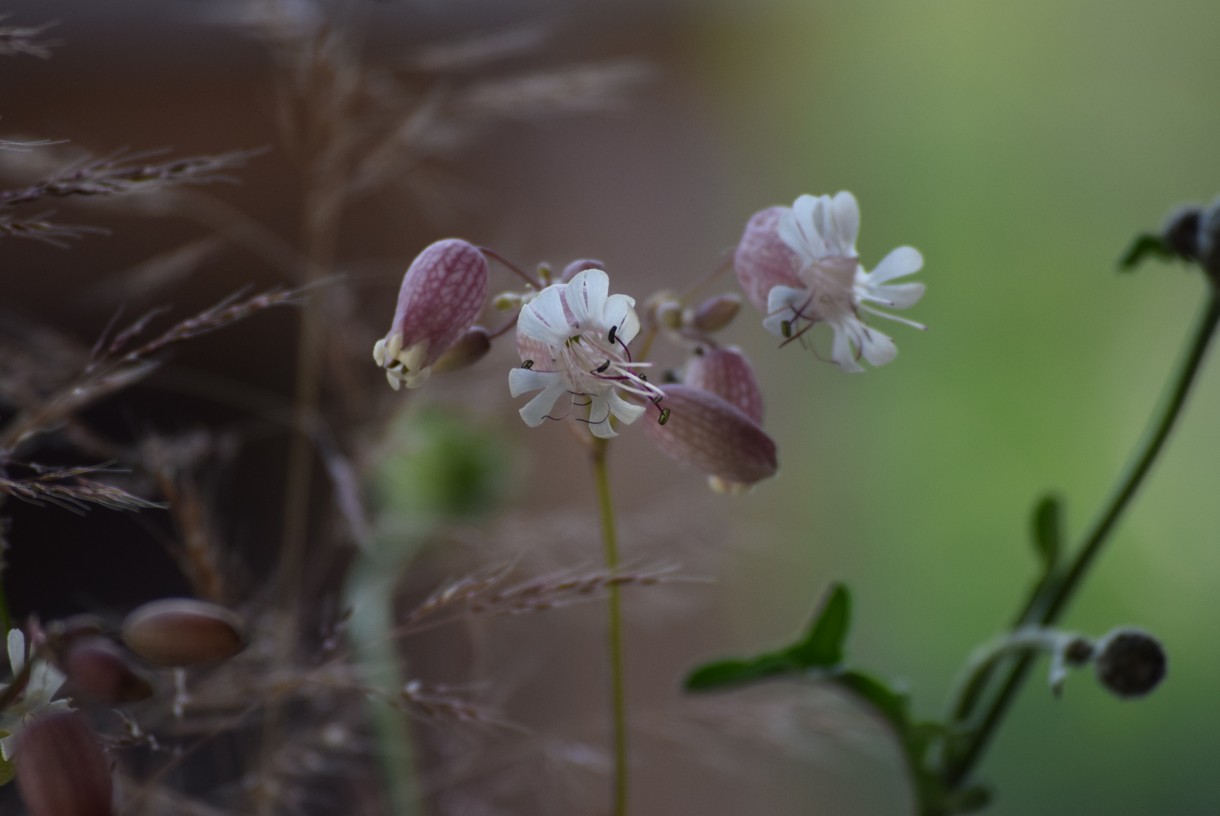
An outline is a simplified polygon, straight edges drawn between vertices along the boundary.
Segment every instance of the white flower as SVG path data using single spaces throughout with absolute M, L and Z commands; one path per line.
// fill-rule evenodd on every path
M 646 411 L 642 401 L 658 402 L 665 395 L 638 372 L 646 363 L 633 363 L 628 346 L 641 328 L 632 298 L 621 294 L 609 295 L 608 275 L 600 269 L 588 269 L 579 272 L 567 283 L 557 283 L 546 288 L 522 308 L 517 323 L 517 343 L 523 366 L 509 371 L 509 389 L 514 398 L 530 391 L 542 390 L 519 411 L 525 423 L 534 428 L 547 419 L 560 419 L 574 407 L 588 409 L 582 420 L 588 423 L 594 436 L 606 438 L 615 436 L 611 417 L 630 425 Z M 555 404 L 566 396 L 570 402 L 556 415 Z
M 71 708 L 66 700 L 51 700 L 65 680 L 64 675 L 44 660 L 39 660 L 31 666 L 28 679 L 19 699 L 13 702 L 0 713 L 0 754 L 6 762 L 11 759 L 20 731 L 33 719 L 49 712 Z M 7 634 L 6 646 L 14 683 L 25 668 L 26 660 L 24 634 L 18 629 L 12 629 Z
M 860 219 L 858 204 L 850 192 L 841 192 L 833 197 L 801 195 L 791 208 L 772 208 L 758 213 L 748 225 L 736 257 L 737 274 L 748 296 L 765 311 L 764 328 L 787 341 L 800 337 L 817 322 L 827 322 L 834 331 L 831 358 L 846 371 L 863 371 L 857 360 L 862 357 L 875 367 L 893 361 L 897 351 L 892 339 L 863 322 L 861 311 L 923 329 L 923 325 L 880 311 L 874 307 L 906 308 L 915 304 L 925 292 L 923 283 L 890 284 L 891 280 L 914 273 L 923 266 L 922 255 L 913 248 L 904 246 L 890 252 L 870 274 L 860 263 L 855 247 Z

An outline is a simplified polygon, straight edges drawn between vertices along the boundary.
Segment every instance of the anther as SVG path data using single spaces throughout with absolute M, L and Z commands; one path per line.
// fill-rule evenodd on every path
M 665 425 L 669 419 L 671 411 L 672 410 L 668 408 L 662 409 L 658 418 L 658 425 Z
M 532 369 L 535 361 L 531 359 L 527 359 L 522 363 L 521 367 L 527 370 Z
M 613 325 L 609 328 L 608 337 L 608 341 L 610 344 L 614 344 L 616 340 L 616 333 L 617 327 Z
M 601 374 L 607 371 L 610 366 L 611 362 L 608 358 L 602 365 L 595 369 L 593 373 L 597 374 Z
M 791 338 L 792 334 L 792 325 L 791 321 L 785 321 L 787 320 L 781 322 L 780 326 L 781 330 L 781 335 L 785 338 Z

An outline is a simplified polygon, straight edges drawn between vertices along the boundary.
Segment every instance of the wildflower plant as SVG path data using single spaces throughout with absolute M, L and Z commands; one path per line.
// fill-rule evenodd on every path
M 585 65 L 479 79 L 483 68 L 537 40 L 530 32 L 412 53 L 405 74 L 364 65 L 343 31 L 306 0 L 271 0 L 239 24 L 258 33 L 273 58 L 283 154 L 300 162 L 302 207 L 296 244 L 246 221 L 173 253 L 187 267 L 238 233 L 272 258 L 285 281 L 253 295 L 243 292 L 152 332 L 160 307 L 124 324 L 118 317 L 89 347 L 30 334 L 0 383 L 0 504 L 19 500 L 45 512 L 144 514 L 141 521 L 164 527 L 168 554 L 193 596 L 143 601 L 122 616 L 13 621 L 0 583 L 0 621 L 10 661 L 0 686 L 0 785 L 14 777 L 33 812 L 315 812 L 310 786 L 404 816 L 443 811 L 436 790 L 464 773 L 419 762 L 413 718 L 443 731 L 472 725 L 523 731 L 459 686 L 422 676 L 404 658 L 401 639 L 434 627 L 568 607 L 591 598 L 606 602 L 610 813 L 631 811 L 632 741 L 622 589 L 692 583 L 680 564 L 625 561 L 608 462 L 619 436 L 639 435 L 668 457 L 734 503 L 780 476 L 783 441 L 766 430 L 767 386 L 738 342 L 824 349 L 826 381 L 895 362 L 898 347 L 881 321 L 926 328 L 896 311 L 916 308 L 925 293 L 922 253 L 901 245 L 867 268 L 859 249 L 861 209 L 852 192 L 803 196 L 749 216 L 733 251 L 733 285 L 726 265 L 706 275 L 655 276 L 656 291 L 630 291 L 628 276 L 592 258 L 527 272 L 470 233 L 424 243 L 369 325 L 338 262 L 344 211 L 395 178 L 424 198 L 421 166 L 456 152 L 497 120 L 610 107 L 642 74 L 633 64 Z M 1220 201 L 1175 211 L 1161 231 L 1138 238 L 1122 263 L 1129 268 L 1150 257 L 1182 261 L 1202 269 L 1209 295 L 1163 409 L 1093 523 L 1070 548 L 1059 497 L 1043 497 L 1030 514 L 1038 577 L 1004 630 L 968 655 L 941 717 L 917 716 L 907 691 L 851 660 L 852 590 L 832 583 L 805 629 L 791 643 L 691 668 L 685 690 L 704 694 L 786 676 L 833 687 L 855 698 L 887 725 L 901 751 L 920 816 L 945 816 L 983 808 L 990 794 L 979 765 L 1038 658 L 1048 657 L 1047 686 L 1056 697 L 1086 668 L 1102 688 L 1127 701 L 1150 695 L 1169 676 L 1170 659 L 1156 634 L 1125 625 L 1094 635 L 1062 629 L 1059 622 L 1152 467 L 1181 412 L 1220 319 Z M 230 438 L 216 431 L 118 442 L 93 428 L 86 413 L 165 369 L 167 350 L 281 306 L 299 307 L 291 400 L 234 388 L 260 422 L 286 434 L 282 525 L 268 585 L 224 572 L 234 559 L 215 544 L 226 528 L 199 475 L 222 456 Z M 589 460 L 597 515 L 582 524 L 599 532 L 602 564 L 523 576 L 507 563 L 412 589 L 418 600 L 408 607 L 402 581 L 431 543 L 459 539 L 503 507 L 513 457 L 502 429 L 519 418 L 530 434 L 554 431 Z M 0 139 L 3 162 L 27 162 L 27 178 L 0 193 L 0 249 L 17 236 L 60 247 L 96 233 L 28 209 L 30 205 L 147 198 L 182 213 L 205 184 L 234 181 L 263 151 L 239 150 L 170 160 L 157 150 L 66 157 L 54 140 Z M 254 743 L 239 778 L 204 805 L 163 780 L 220 741 L 217 735 Z M 460 368 L 496 388 L 480 412 L 397 407 Z M 0 26 L 0 56 L 49 57 L 46 27 Z M 129 748 L 146 760 L 169 759 L 145 777 L 124 767 Z M 394 414 L 387 433 L 363 433 L 387 405 Z M 708 254 L 734 236 L 710 237 Z M 89 452 L 86 465 L 60 461 Z

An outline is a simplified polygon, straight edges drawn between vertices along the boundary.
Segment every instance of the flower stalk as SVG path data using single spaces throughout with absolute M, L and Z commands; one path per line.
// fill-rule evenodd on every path
M 614 767 L 612 785 L 613 816 L 626 816 L 628 805 L 628 770 L 627 719 L 620 588 L 617 583 L 608 586 L 608 649 L 610 668 Z M 591 448 L 606 570 L 612 574 L 617 571 L 619 564 L 616 526 L 607 466 L 608 439 L 597 437 L 592 440 Z

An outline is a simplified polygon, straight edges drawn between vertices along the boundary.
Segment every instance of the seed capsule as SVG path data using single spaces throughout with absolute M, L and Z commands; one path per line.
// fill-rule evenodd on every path
M 192 599 L 178 598 L 151 602 L 138 608 L 127 616 L 122 626 L 122 641 L 138 656 L 158 666 L 178 667 L 222 661 L 240 652 L 245 646 L 242 620 L 231 611 L 211 603 Z
M 104 637 L 90 635 L 76 638 L 67 645 L 59 661 L 61 669 L 78 692 L 101 702 L 112 704 L 135 702 L 152 696 L 154 688 L 130 663 L 128 656 L 116 645 Z
M 112 784 L 108 762 L 96 738 L 79 714 L 72 712 L 59 712 L 36 718 L 22 731 L 15 754 L 15 760 L 18 788 L 32 816 L 112 816 Z

